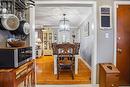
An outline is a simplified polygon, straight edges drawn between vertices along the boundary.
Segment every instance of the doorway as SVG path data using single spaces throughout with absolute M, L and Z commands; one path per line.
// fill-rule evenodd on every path
M 94 31 L 94 42 L 93 46 L 94 48 L 92 58 L 92 62 L 91 60 L 92 65 L 92 69 L 91 80 L 93 84 L 96 84 L 96 67 L 97 61 L 96 63 L 97 51 L 97 31 L 96 27 L 97 29 L 96 24 L 96 2 L 94 1 L 90 2 L 92 1 L 75 1 L 77 2 L 73 1 L 75 2 L 71 1 L 66 2 L 62 1 L 40 1 L 36 2 L 36 4 L 45 5 L 43 6 L 52 5 L 73 5 L 71 4 L 80 5 L 92 5 L 94 14 L 94 25 L 93 23 Z
M 130 75 L 129 77 L 130 69 L 130 65 L 129 67 L 130 61 L 130 52 L 129 54 L 130 50 L 130 37 L 129 39 L 130 35 L 130 28 L 129 30 L 130 24 L 129 26 L 130 19 L 129 14 L 130 16 L 130 4 L 129 0 L 128 2 L 119 1 L 121 2 L 115 2 L 115 58 L 114 62 L 118 69 L 119 69 L 120 73 L 120 85 L 130 85 Z

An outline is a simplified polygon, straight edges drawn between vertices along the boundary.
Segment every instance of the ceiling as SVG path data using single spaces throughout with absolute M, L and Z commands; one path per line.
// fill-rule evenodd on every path
M 63 16 L 64 12 L 66 14 L 66 18 L 70 21 L 70 26 L 73 28 L 75 28 L 79 26 L 88 16 L 92 11 L 92 7 L 88 6 L 89 7 L 77 7 L 71 6 L 73 7 L 68 6 L 70 7 L 65 6 L 53 7 L 37 6 L 36 5 L 35 11 L 36 9 L 36 15 L 35 13 L 36 17 L 36 27 L 38 28 L 44 26 L 50 26 L 56 28 L 58 27 L 59 21 L 60 20 L 64 17 Z

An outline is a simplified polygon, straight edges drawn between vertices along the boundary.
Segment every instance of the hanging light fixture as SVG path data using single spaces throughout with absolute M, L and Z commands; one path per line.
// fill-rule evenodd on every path
M 70 29 L 70 21 L 65 18 L 66 14 L 63 14 L 63 19 L 59 21 L 59 27 L 60 31 L 69 31 Z

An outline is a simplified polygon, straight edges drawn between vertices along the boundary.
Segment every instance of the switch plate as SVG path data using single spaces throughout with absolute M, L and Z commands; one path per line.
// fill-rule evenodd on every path
M 109 38 L 109 33 L 105 33 L 105 38 Z

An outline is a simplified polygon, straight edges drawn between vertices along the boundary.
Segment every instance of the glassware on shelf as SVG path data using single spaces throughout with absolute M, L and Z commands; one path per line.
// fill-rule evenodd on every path
M 52 46 L 51 45 L 53 40 L 52 39 L 53 34 L 50 28 L 49 30 L 47 27 L 47 29 L 43 31 L 43 54 L 46 55 L 52 55 Z

